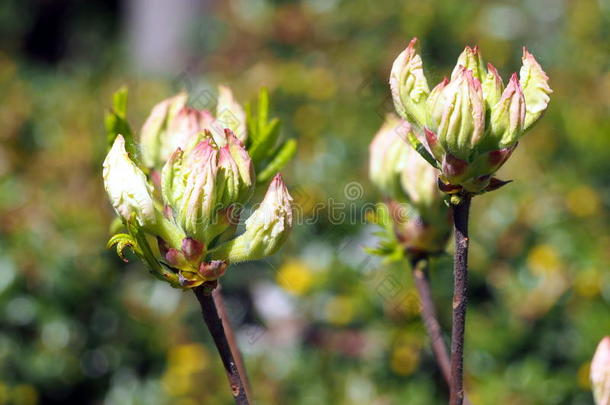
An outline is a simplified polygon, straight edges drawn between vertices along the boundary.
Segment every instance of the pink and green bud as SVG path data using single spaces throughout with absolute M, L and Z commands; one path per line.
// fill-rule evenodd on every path
M 485 128 L 485 112 L 481 84 L 472 74 L 470 70 L 463 68 L 459 74 L 442 90 L 432 114 L 432 119 L 438 119 L 437 134 L 441 144 L 446 151 L 462 159 L 468 158 L 475 147 L 479 144 L 483 137 Z
M 393 229 L 398 241 L 408 254 L 414 255 L 429 254 L 436 254 L 444 251 L 451 234 L 451 218 L 449 210 L 446 205 L 442 202 L 437 206 L 438 210 L 432 215 L 423 215 L 416 211 L 405 212 L 405 205 L 394 201 L 389 201 L 388 206 L 389 211 L 393 224 Z
M 166 100 L 155 106 L 143 127 L 141 135 L 143 162 L 150 170 L 142 169 L 131 159 L 125 148 L 125 139 L 118 135 L 104 162 L 104 183 L 113 207 L 122 219 L 127 233 L 116 234 L 110 239 L 109 246 L 115 246 L 122 259 L 124 248 L 130 247 L 147 265 L 153 274 L 177 288 L 191 288 L 216 279 L 225 272 L 230 261 L 257 259 L 275 252 L 286 238 L 292 226 L 291 198 L 279 176 L 272 183 L 263 203 L 246 222 L 246 232 L 237 238 L 235 234 L 242 209 L 239 203 L 247 203 L 257 182 L 253 162 L 243 142 L 246 138 L 245 113 L 228 88 L 220 87 L 216 118 L 207 110 L 197 110 L 186 106 L 187 94 L 182 94 Z M 228 259 L 214 256 L 213 252 L 222 252 L 224 248 Z
M 538 120 L 547 109 L 552 91 L 548 83 L 549 78 L 531 53 L 528 52 L 526 48 L 523 48 L 523 55 L 522 59 L 523 63 L 519 73 L 519 80 L 524 95 L 526 110 L 524 129 L 527 130 Z
M 230 88 L 225 86 L 218 86 L 218 101 L 216 111 L 216 120 L 213 125 L 212 133 L 216 142 L 219 146 L 224 146 L 226 141 L 224 129 L 230 129 L 241 142 L 246 142 L 247 137 L 246 114 L 242 106 L 236 101 Z
M 596 405 L 610 405 L 610 336 L 606 336 L 601 341 L 598 346 L 592 361 L 590 371 L 590 376 L 593 393 Z
M 168 121 L 166 136 L 162 145 L 161 158 L 164 163 L 174 151 L 179 148 L 186 151 L 191 150 L 202 138 L 203 131 L 212 125 L 214 119 L 211 113 L 205 110 L 199 110 L 186 106 L 180 109 L 174 118 Z
M 502 148 L 508 147 L 516 143 L 524 131 L 525 118 L 526 114 L 525 101 L 517 75 L 513 74 L 498 103 L 491 110 L 489 141 L 493 140 L 493 145 Z
M 478 46 L 472 47 L 467 46 L 458 58 L 456 65 L 451 75 L 451 80 L 455 80 L 461 73 L 464 68 L 471 71 L 474 78 L 475 78 L 482 83 L 487 74 Z
M 485 100 L 486 109 L 490 111 L 493 106 L 501 99 L 504 89 L 504 84 L 496 69 L 492 64 L 487 64 L 488 70 L 484 80 L 483 79 L 482 86 L 483 96 Z
M 274 254 L 286 240 L 293 226 L 293 218 L 292 199 L 279 173 L 277 174 L 271 183 L 261 204 L 245 222 L 246 228 L 244 233 L 235 239 L 221 245 L 209 253 L 214 259 L 232 263 L 257 259 Z
M 418 39 L 413 38 L 406 49 L 400 53 L 394 62 L 392 68 L 389 81 L 394 104 L 397 112 L 402 118 L 406 119 L 412 124 L 423 127 L 426 120 L 426 101 L 430 92 L 427 81 L 424 75 L 421 57 L 416 52 L 415 47 Z
M 403 195 L 400 180 L 401 174 L 405 167 L 407 155 L 410 149 L 407 140 L 407 134 L 411 130 L 410 125 L 393 114 L 388 114 L 384 123 L 375 136 L 369 147 L 369 176 L 371 180 L 380 191 L 385 195 L 393 198 L 397 198 Z
M 442 198 L 438 188 L 438 181 L 439 171 L 433 167 L 420 156 L 413 148 L 409 147 L 406 154 L 404 166 L 401 172 L 401 187 L 407 197 L 407 202 L 417 208 L 422 214 L 427 211 L 434 210 L 437 205 L 442 204 L 441 200 Z
M 548 77 L 531 54 L 524 49 L 523 64 L 518 78 L 513 74 L 506 88 L 495 67 L 489 63 L 486 68 L 478 48 L 466 47 L 460 56 L 449 80 L 445 79 L 429 92 L 419 56 L 414 52 L 414 39 L 409 46 L 396 60 L 390 78 L 391 89 L 397 112 L 409 122 L 413 132 L 408 139 L 427 160 L 440 169 L 444 190 L 458 191 L 462 189 L 475 193 L 484 191 L 493 184 L 499 183 L 491 177 L 509 157 L 521 136 L 536 122 L 547 108 L 552 91 L 548 84 Z M 422 118 L 419 102 L 425 98 L 425 113 Z M 494 159 L 500 155 L 506 159 Z
M 147 167 L 154 168 L 162 166 L 168 156 L 166 147 L 168 134 L 168 125 L 178 114 L 181 109 L 186 106 L 188 95 L 184 92 L 156 104 L 141 129 L 140 139 L 142 150 L 142 158 L 144 163 Z
M 117 213 L 124 221 L 129 221 L 134 215 L 140 226 L 153 226 L 158 222 L 153 197 L 153 188 L 142 171 L 131 159 L 125 149 L 125 141 L 123 135 L 118 135 L 103 163 L 103 176 L 105 188 L 113 207 Z
M 219 169 L 218 190 L 219 197 L 216 199 L 225 207 L 236 202 L 243 203 L 247 202 L 251 195 L 255 184 L 254 171 L 254 167 L 251 159 L 243 144 L 233 133 L 230 129 L 225 129 L 225 134 L 227 142 L 224 146 L 219 149 Z

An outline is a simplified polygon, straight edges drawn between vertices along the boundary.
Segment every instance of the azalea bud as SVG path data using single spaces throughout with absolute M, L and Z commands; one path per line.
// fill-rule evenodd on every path
M 486 71 L 480 53 L 478 46 L 472 47 L 467 46 L 458 58 L 456 65 L 451 76 L 451 80 L 455 79 L 460 75 L 463 68 L 470 70 L 472 73 L 473 77 L 482 82 L 486 75 Z
M 164 167 L 162 174 L 162 192 L 164 201 L 172 207 L 177 223 L 181 225 L 187 234 L 199 240 L 205 240 L 208 225 L 215 221 L 216 197 L 216 179 L 218 168 L 218 151 L 213 144 L 211 139 L 207 138 L 198 143 L 192 151 L 186 156 L 179 148 L 172 155 Z
M 134 214 L 140 226 L 153 225 L 157 222 L 155 209 L 152 195 L 153 193 L 153 188 L 148 182 L 145 175 L 142 171 L 130 158 L 125 149 L 125 141 L 123 135 L 118 135 L 103 163 L 103 175 L 105 188 L 112 204 L 118 215 L 125 221 L 129 220 Z
M 215 280 L 222 276 L 225 272 L 228 266 L 227 263 L 221 260 L 211 260 L 213 261 L 201 263 L 199 270 L 199 274 L 207 281 Z
M 279 176 L 274 180 L 262 205 L 246 223 L 246 231 L 242 236 L 234 238 L 242 209 L 238 203 L 248 202 L 256 182 L 253 162 L 242 141 L 245 137 L 245 115 L 228 88 L 221 87 L 216 118 L 207 110 L 197 110 L 186 106 L 187 94 L 181 94 L 156 105 L 143 127 L 141 137 L 145 162 L 151 170 L 143 171 L 130 159 L 125 147 L 125 139 L 119 134 L 105 161 L 103 173 L 105 185 L 114 208 L 122 218 L 128 233 L 115 234 L 109 241 L 109 246 L 116 246 L 119 256 L 124 259 L 123 250 L 129 246 L 143 260 L 154 275 L 178 288 L 192 288 L 216 279 L 226 272 L 229 261 L 256 259 L 275 252 L 287 236 L 292 224 L 291 198 Z M 222 252 L 223 248 L 228 258 L 214 257 L 214 252 Z M 228 112 L 236 120 L 230 122 Z
M 482 88 L 484 99 L 485 99 L 486 109 L 490 110 L 500 99 L 502 95 L 504 88 L 503 82 L 496 69 L 492 64 L 487 64 L 488 71 L 482 84 Z
M 409 207 L 394 201 L 389 201 L 388 207 L 393 223 L 394 231 L 398 240 L 407 253 L 416 255 L 421 254 L 435 254 L 444 251 L 451 234 L 451 220 L 450 213 L 445 204 L 439 201 L 437 206 L 438 210 L 432 215 L 427 215 L 423 216 L 418 212 L 413 210 L 409 210 Z
M 401 187 L 400 180 L 401 173 L 405 167 L 407 154 L 410 148 L 407 141 L 407 134 L 410 130 L 410 126 L 406 121 L 400 120 L 393 114 L 388 114 L 385 119 L 384 123 L 375 136 L 369 147 L 369 176 L 372 182 L 387 196 L 395 198 L 404 195 Z
M 219 149 L 218 201 L 225 207 L 235 202 L 246 202 L 249 198 L 253 190 L 254 182 L 254 169 L 253 164 L 243 144 L 233 133 L 230 129 L 225 129 L 227 144 Z
M 188 151 L 194 147 L 201 139 L 200 135 L 204 130 L 212 125 L 214 119 L 211 113 L 205 110 L 199 110 L 185 106 L 171 119 L 168 119 L 167 127 L 167 131 L 162 141 L 162 148 L 160 157 L 163 162 L 178 148 Z
M 439 172 L 421 157 L 413 148 L 409 147 L 406 154 L 405 163 L 401 173 L 401 185 L 408 198 L 408 202 L 415 206 L 419 211 L 425 211 L 441 202 L 441 195 L 438 188 L 438 180 Z
M 272 181 L 261 204 L 245 222 L 246 228 L 245 232 L 235 239 L 221 245 L 216 249 L 211 251 L 210 255 L 215 259 L 223 260 L 229 263 L 258 259 L 271 255 L 276 252 L 286 239 L 293 225 L 292 204 L 293 199 L 289 194 L 280 174 L 277 174 Z
M 491 110 L 490 129 L 490 141 L 493 140 L 493 145 L 502 148 L 510 146 L 516 142 L 523 133 L 526 113 L 524 96 L 522 91 L 516 74 L 513 74 L 508 85 L 504 91 L 500 100 Z
M 485 125 L 485 112 L 482 91 L 480 82 L 475 78 L 470 70 L 463 68 L 458 76 L 453 80 L 442 90 L 432 114 L 432 119 L 438 119 L 437 135 L 442 145 L 446 151 L 460 158 L 465 159 L 469 157 L 484 135 Z
M 216 111 L 216 121 L 213 126 L 214 130 L 213 132 L 214 138 L 219 146 L 224 146 L 224 129 L 230 129 L 237 137 L 241 142 L 245 142 L 247 138 L 246 119 L 246 115 L 242 106 L 236 101 L 230 88 L 225 86 L 218 86 L 218 101 Z
M 158 167 L 162 165 L 167 157 L 164 145 L 166 141 L 166 136 L 168 124 L 186 104 L 188 96 L 185 92 L 165 100 L 159 103 L 152 109 L 151 113 L 144 124 L 141 131 L 140 139 L 142 147 L 142 157 L 144 164 L 148 167 Z
M 417 39 L 413 38 L 406 49 L 397 57 L 393 64 L 390 76 L 390 86 L 395 107 L 398 114 L 403 118 L 409 120 L 409 122 L 420 127 L 424 126 L 426 119 L 426 100 L 430 91 L 425 77 L 423 71 L 423 66 L 421 58 L 415 51 L 415 47 Z
M 549 78 L 543 70 L 532 54 L 528 52 L 526 48 L 523 48 L 523 55 L 522 59 L 523 63 L 519 73 L 520 77 L 519 81 L 524 95 L 526 111 L 524 129 L 526 130 L 532 126 L 542 115 L 547 109 L 552 91 L 548 83 Z
M 610 336 L 606 336 L 601 341 L 598 346 L 591 364 L 590 375 L 594 397 L 596 405 L 610 405 Z
M 473 193 L 477 193 L 495 188 L 504 183 L 492 177 L 511 154 L 521 136 L 542 114 L 547 108 L 551 91 L 547 76 L 531 54 L 525 50 L 519 81 L 514 74 L 506 88 L 495 67 L 489 63 L 486 70 L 478 47 L 466 47 L 460 56 L 449 80 L 445 79 L 429 92 L 420 89 L 427 88 L 420 57 L 415 54 L 414 41 L 397 58 L 390 79 L 392 93 L 397 110 L 411 125 L 408 139 L 422 156 L 434 166 L 441 169 L 440 179 L 443 191 L 454 193 L 463 190 Z M 405 89 L 410 90 L 426 99 L 424 119 L 418 113 L 420 104 L 414 103 Z

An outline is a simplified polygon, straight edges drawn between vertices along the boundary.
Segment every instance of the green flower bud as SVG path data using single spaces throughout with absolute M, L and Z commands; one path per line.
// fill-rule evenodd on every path
M 189 107 L 183 107 L 172 119 L 168 121 L 167 132 L 163 140 L 161 153 L 160 157 L 162 161 L 166 161 L 171 154 L 178 148 L 187 151 L 191 150 L 201 139 L 202 132 L 207 128 L 211 126 L 214 119 L 211 113 L 205 110 L 199 110 Z
M 467 46 L 458 58 L 456 65 L 451 75 L 451 80 L 453 80 L 460 76 L 462 71 L 464 68 L 471 71 L 474 78 L 482 82 L 486 76 L 486 72 L 484 64 L 480 54 L 478 46 L 472 47 Z
M 408 254 L 416 255 L 423 254 L 437 254 L 443 252 L 451 235 L 451 218 L 449 210 L 445 204 L 439 205 L 439 212 L 433 217 L 426 217 L 421 215 L 416 211 L 409 211 L 404 205 L 392 200 L 388 202 L 388 207 L 393 224 L 394 232 L 399 242 Z
M 142 147 L 142 157 L 144 164 L 148 167 L 160 167 L 167 158 L 165 146 L 168 125 L 178 113 L 186 104 L 188 97 L 187 93 L 181 93 L 176 96 L 165 100 L 159 103 L 152 109 L 151 113 L 145 122 L 141 130 L 140 139 Z
M 610 405 L 610 336 L 606 336 L 601 341 L 598 346 L 591 364 L 590 375 L 591 383 L 596 405 Z
M 455 78 L 440 92 L 431 115 L 437 127 L 437 135 L 443 148 L 448 152 L 463 159 L 467 158 L 483 138 L 485 127 L 485 113 L 481 83 L 475 78 L 470 70 L 462 68 Z
M 413 38 L 406 49 L 397 57 L 393 64 L 389 81 L 394 104 L 397 112 L 402 118 L 406 119 L 411 123 L 420 127 L 425 124 L 426 114 L 426 100 L 430 91 L 425 77 L 423 71 L 423 67 L 421 58 L 415 51 L 415 47 L 417 39 Z
M 218 150 L 209 137 L 198 143 L 190 153 L 185 154 L 181 149 L 177 149 L 167 162 L 162 173 L 162 192 L 165 203 L 171 207 L 177 223 L 181 226 L 188 235 L 200 240 L 207 240 L 209 236 L 208 227 L 216 222 L 217 198 L 216 194 L 217 184 L 218 160 Z
M 371 180 L 385 195 L 393 198 L 397 198 L 404 195 L 401 187 L 400 180 L 401 175 L 406 163 L 406 158 L 410 148 L 406 140 L 407 134 L 410 130 L 410 125 L 393 114 L 388 114 L 384 123 L 375 136 L 369 147 L 369 176 Z
M 235 136 L 231 130 L 225 129 L 227 144 L 219 149 L 218 180 L 218 195 L 217 200 L 225 207 L 236 202 L 242 203 L 247 201 L 253 192 L 254 180 L 254 168 L 251 160 L 242 142 Z
M 125 222 L 135 216 L 140 226 L 152 226 L 158 223 L 153 198 L 153 188 L 148 182 L 144 173 L 130 158 L 125 149 L 125 141 L 123 135 L 118 135 L 103 163 L 103 174 L 104 184 L 110 200 L 117 213 Z
M 531 53 L 530 54 L 524 46 L 522 59 L 523 64 L 520 70 L 520 82 L 525 99 L 526 113 L 524 129 L 529 129 L 542 115 L 546 111 L 552 91 L 548 83 L 549 78 L 535 59 Z
M 421 212 L 426 212 L 431 210 L 435 210 L 438 205 L 442 203 L 442 196 L 438 188 L 438 181 L 439 171 L 433 167 L 420 156 L 414 149 L 409 147 L 406 154 L 404 167 L 401 172 L 401 186 L 407 197 L 408 202 L 415 207 Z
M 396 60 L 390 78 L 390 85 L 397 112 L 409 122 L 414 133 L 407 138 L 424 158 L 441 169 L 442 188 L 448 192 L 458 192 L 463 189 L 475 193 L 496 188 L 503 183 L 491 177 L 510 156 L 524 132 L 536 122 L 547 108 L 551 91 L 548 83 L 548 77 L 531 54 L 524 49 L 523 62 L 519 77 L 513 74 L 506 89 L 496 69 L 489 63 L 486 70 L 478 47 L 466 47 L 459 58 L 450 80 L 445 79 L 430 92 L 427 91 L 427 82 L 424 76 L 421 60 L 414 50 L 415 38 Z M 388 174 L 387 170 L 378 172 Z
M 525 109 L 525 100 L 516 74 L 513 74 L 506 88 L 497 104 L 491 109 L 490 130 L 489 135 L 490 139 L 487 142 L 493 141 L 493 145 L 505 148 L 515 144 L 524 131 L 524 125 L 526 112 Z
M 178 288 L 191 288 L 216 279 L 226 271 L 229 261 L 211 254 L 231 246 L 231 261 L 260 258 L 276 251 L 284 240 L 292 225 L 291 199 L 279 176 L 272 184 L 262 205 L 246 223 L 246 233 L 235 239 L 235 234 L 242 209 L 240 204 L 249 200 L 256 182 L 253 162 L 242 140 L 246 140 L 245 115 L 228 88 L 220 87 L 217 117 L 205 110 L 197 110 L 186 106 L 187 94 L 182 94 L 164 101 L 155 106 L 143 127 L 141 136 L 144 162 L 151 170 L 142 170 L 129 156 L 125 148 L 125 139 L 118 135 L 105 161 L 103 173 L 105 186 L 114 208 L 121 218 L 128 233 L 115 234 L 110 240 L 109 246 L 116 246 L 119 256 L 124 259 L 123 250 L 129 247 L 145 262 L 154 275 Z
M 289 194 L 280 174 L 277 174 L 272 181 L 261 204 L 245 222 L 246 228 L 244 233 L 235 239 L 221 245 L 216 249 L 210 252 L 211 258 L 231 263 L 258 259 L 274 254 L 285 241 L 293 225 L 292 198 Z
M 503 82 L 496 69 L 492 64 L 488 64 L 488 72 L 483 81 L 482 86 L 483 95 L 485 100 L 485 105 L 487 110 L 491 112 L 491 109 L 500 99 L 502 95 L 504 88 Z
M 218 86 L 218 101 L 216 111 L 216 117 L 217 121 L 214 125 L 214 138 L 219 146 L 224 146 L 224 139 L 223 135 L 225 127 L 230 129 L 243 144 L 247 141 L 246 114 L 242 106 L 236 101 L 230 88 L 225 86 Z

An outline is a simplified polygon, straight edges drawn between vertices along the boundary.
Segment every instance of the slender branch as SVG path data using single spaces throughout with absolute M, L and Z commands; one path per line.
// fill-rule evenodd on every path
M 242 376 L 245 389 L 248 398 L 251 398 L 251 388 L 242 354 L 236 341 L 234 331 L 227 313 L 222 294 L 222 289 L 220 283 L 219 283 L 217 288 L 213 290 L 213 297 L 225 330 L 229 346 L 234 357 L 239 374 Z
M 244 384 L 233 355 L 223 326 L 223 322 L 218 314 L 217 305 L 208 286 L 201 286 L 193 289 L 201 307 L 203 318 L 211 334 L 224 366 L 231 388 L 233 397 L 237 405 L 248 405 L 250 404 Z
M 416 288 L 418 292 L 422 306 L 422 314 L 424 325 L 428 334 L 436 361 L 448 386 L 451 386 L 451 374 L 450 357 L 446 346 L 443 337 L 442 329 L 438 320 L 437 311 L 432 296 L 430 283 L 427 270 L 427 265 L 429 261 L 429 257 L 423 256 L 413 256 L 410 261 Z M 464 395 L 464 405 L 470 405 L 468 399 Z
M 448 385 L 450 384 L 451 377 L 450 360 L 448 352 L 443 339 L 441 328 L 439 323 L 436 309 L 432 298 L 430 285 L 426 269 L 427 265 L 427 258 L 419 256 L 411 259 L 412 270 L 416 288 L 420 297 L 424 325 L 431 342 L 432 349 L 438 365 Z
M 463 379 L 463 362 L 464 340 L 468 286 L 468 267 L 467 263 L 469 242 L 468 233 L 468 224 L 470 204 L 472 196 L 468 193 L 464 193 L 457 204 L 452 204 L 455 233 L 454 278 L 453 314 L 452 325 L 451 354 L 451 373 L 450 396 L 450 405 L 462 405 L 464 396 Z

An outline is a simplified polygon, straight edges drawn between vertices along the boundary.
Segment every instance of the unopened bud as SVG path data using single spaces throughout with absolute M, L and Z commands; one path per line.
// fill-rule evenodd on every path
M 610 336 L 606 336 L 601 341 L 598 346 L 591 364 L 590 375 L 594 397 L 596 405 L 610 405 Z

